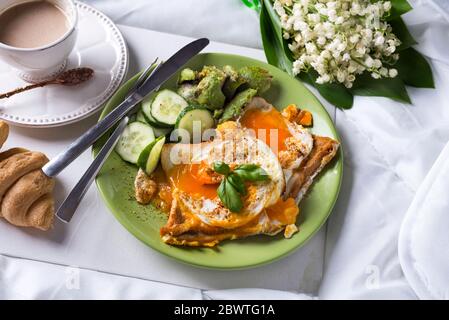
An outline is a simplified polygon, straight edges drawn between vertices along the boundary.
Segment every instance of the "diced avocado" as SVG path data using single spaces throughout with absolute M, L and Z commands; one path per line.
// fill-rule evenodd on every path
M 231 80 L 235 80 L 238 76 L 238 72 L 234 67 L 229 65 L 225 65 L 222 69 L 224 73 L 225 73 L 227 77 L 233 79 Z
M 220 119 L 221 116 L 223 115 L 224 109 L 216 109 L 218 110 L 214 110 L 213 117 L 213 118 L 217 120 Z
M 196 101 L 197 103 L 206 107 L 209 109 L 213 110 L 222 108 L 226 99 L 222 91 L 222 89 L 226 76 L 224 72 L 213 66 L 205 66 L 199 74 L 199 76 L 201 79 L 197 87 L 196 92 Z
M 177 93 L 181 96 L 188 102 L 194 102 L 196 97 L 195 95 L 197 90 L 197 85 L 190 83 L 184 83 L 180 85 L 177 90 Z
M 195 81 L 197 78 L 197 73 L 193 70 L 188 68 L 184 68 L 180 73 L 178 80 L 178 84 L 183 84 L 184 82 L 188 82 Z
M 229 120 L 237 118 L 241 114 L 243 109 L 246 104 L 250 102 L 253 97 L 258 93 L 256 89 L 249 88 L 237 94 L 227 105 L 224 110 L 223 114 L 218 122 L 222 123 Z
M 257 90 L 258 95 L 262 94 L 270 88 L 272 83 L 272 77 L 268 71 L 262 68 L 258 67 L 248 66 L 249 67 L 244 67 L 239 70 L 239 75 L 244 81 L 246 86 L 253 89 Z
M 204 66 L 202 70 L 198 73 L 198 79 L 202 80 L 204 78 L 212 75 L 216 75 L 225 78 L 226 76 L 226 74 L 220 69 L 215 66 Z
M 227 77 L 227 78 L 223 86 L 222 90 L 228 100 L 232 99 L 234 96 L 237 90 L 241 85 L 245 83 L 245 80 L 241 77 L 240 77 L 238 72 L 234 67 L 227 65 L 223 67 L 224 74 L 225 73 Z

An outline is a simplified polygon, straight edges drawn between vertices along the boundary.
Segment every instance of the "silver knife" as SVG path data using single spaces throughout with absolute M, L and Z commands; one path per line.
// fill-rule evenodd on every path
M 64 151 L 47 163 L 42 169 L 45 174 L 49 177 L 54 177 L 59 173 L 121 119 L 126 115 L 131 114 L 133 109 L 138 104 L 148 95 L 167 80 L 192 58 L 206 47 L 209 43 L 209 39 L 203 38 L 191 42 L 181 49 L 171 57 L 149 78 L 132 94 L 102 120 L 92 127 L 76 140 Z

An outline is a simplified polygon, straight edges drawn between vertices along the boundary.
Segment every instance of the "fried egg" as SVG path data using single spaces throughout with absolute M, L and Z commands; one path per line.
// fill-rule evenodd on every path
M 245 108 L 241 116 L 235 121 L 228 121 L 219 125 L 216 130 L 217 137 L 212 141 L 199 144 L 168 144 L 163 147 L 161 158 L 162 169 L 169 184 L 168 198 L 171 202 L 168 222 L 161 230 L 161 238 L 167 244 L 211 247 L 226 239 L 235 239 L 259 234 L 274 235 L 282 231 L 287 239 L 299 230 L 295 224 L 299 213 L 298 204 L 316 176 L 335 155 L 339 144 L 333 139 L 315 136 L 300 125 L 298 119 L 301 111 L 292 104 L 280 112 L 262 98 L 255 97 Z M 246 183 L 247 195 L 242 197 L 243 207 L 241 212 L 235 213 L 225 207 L 218 196 L 217 189 L 223 177 L 213 171 L 213 164 L 218 161 L 228 164 L 232 170 L 237 166 L 243 164 L 256 164 L 266 171 L 271 179 L 267 181 Z
M 299 168 L 304 159 L 309 155 L 313 148 L 313 138 L 311 133 L 300 125 L 293 121 L 290 121 L 289 117 L 283 114 L 262 98 L 256 97 L 247 105 L 244 112 L 238 121 L 241 126 L 250 130 L 258 139 L 263 141 L 270 146 L 273 152 L 277 155 L 282 167 L 288 175 L 289 171 Z
M 183 144 L 169 144 L 164 146 L 161 157 L 162 167 L 172 186 L 174 196 L 181 211 L 190 213 L 207 225 L 227 229 L 234 229 L 247 224 L 263 211 L 277 203 L 285 189 L 285 182 L 283 170 L 276 155 L 266 143 L 249 134 L 246 129 L 235 128 L 229 136 L 223 135 L 218 137 L 213 141 L 195 145 Z M 217 189 L 222 177 L 212 172 L 213 164 L 219 161 L 225 162 L 232 168 L 244 164 L 257 164 L 269 174 L 269 181 L 253 182 L 247 184 L 247 195 L 242 198 L 243 206 L 241 212 L 236 213 L 231 211 L 223 205 L 217 194 Z

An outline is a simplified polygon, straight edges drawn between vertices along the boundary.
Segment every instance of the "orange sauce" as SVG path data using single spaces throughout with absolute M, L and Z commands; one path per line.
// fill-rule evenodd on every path
M 154 200 L 156 206 L 160 208 L 161 210 L 165 212 L 169 212 L 170 210 L 171 204 L 173 200 L 172 191 L 171 187 L 166 183 L 158 183 L 158 193 Z
M 272 150 L 275 154 L 286 149 L 285 140 L 292 136 L 285 121 L 285 120 L 280 112 L 274 108 L 270 108 L 265 110 L 255 108 L 247 110 L 241 118 L 240 123 L 245 127 L 254 130 L 257 138 L 263 141 L 270 146 Z M 276 142 L 271 139 L 276 138 L 276 133 L 270 133 L 270 130 L 277 130 L 277 140 Z
M 293 224 L 296 222 L 297 215 L 299 214 L 299 209 L 296 202 L 293 198 L 289 198 L 286 200 L 279 199 L 276 204 L 266 209 L 267 214 L 270 219 L 276 220 L 286 225 Z
M 189 194 L 194 197 L 200 197 L 202 196 L 209 199 L 213 199 L 217 197 L 217 192 L 218 184 L 208 183 L 204 182 L 204 175 L 202 172 L 203 166 L 200 164 L 187 164 L 185 165 L 180 165 L 173 167 L 169 174 L 169 178 L 171 185 Z
M 158 184 L 158 189 L 157 193 L 153 199 L 152 203 L 162 211 L 168 213 L 170 210 L 171 204 L 173 199 L 172 194 L 171 188 L 166 177 L 164 172 L 160 166 L 152 173 L 151 178 Z

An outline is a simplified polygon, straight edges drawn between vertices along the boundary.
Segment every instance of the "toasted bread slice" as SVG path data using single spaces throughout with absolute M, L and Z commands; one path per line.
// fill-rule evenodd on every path
M 298 169 L 294 170 L 290 178 L 287 183 L 287 187 L 284 196 L 285 199 L 290 197 L 296 199 L 297 203 L 299 203 L 307 192 L 316 177 L 335 156 L 339 147 L 339 142 L 327 137 L 313 136 L 314 140 L 314 146 L 311 153 Z

